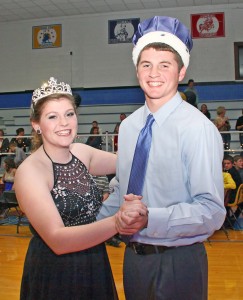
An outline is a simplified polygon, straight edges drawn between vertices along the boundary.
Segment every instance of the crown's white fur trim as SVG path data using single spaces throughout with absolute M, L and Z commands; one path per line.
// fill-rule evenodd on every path
M 135 66 L 137 66 L 137 63 L 138 57 L 143 48 L 147 45 L 153 43 L 164 43 L 170 46 L 175 50 L 176 50 L 181 57 L 185 67 L 187 68 L 189 64 L 190 54 L 188 49 L 184 43 L 176 36 L 173 34 L 167 32 L 161 31 L 157 31 L 153 32 L 150 32 L 142 36 L 134 47 L 133 50 L 133 61 Z
M 41 99 L 47 96 L 54 94 L 67 94 L 72 95 L 72 93 L 70 85 L 63 82 L 57 83 L 57 81 L 54 77 L 50 77 L 50 78 L 47 83 L 45 83 L 39 88 L 35 90 L 34 91 L 32 97 L 32 105 L 35 104 Z

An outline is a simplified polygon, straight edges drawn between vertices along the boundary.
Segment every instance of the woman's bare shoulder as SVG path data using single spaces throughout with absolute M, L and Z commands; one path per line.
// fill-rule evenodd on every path
M 86 165 L 86 167 L 88 167 L 94 151 L 95 149 L 87 145 L 80 143 L 74 143 L 70 146 L 70 150 L 73 154 L 74 155 Z
M 19 179 L 23 177 L 30 178 L 34 181 L 37 177 L 40 178 L 46 176 L 47 170 L 49 169 L 48 162 L 48 161 L 43 160 L 42 156 L 35 152 L 29 156 L 21 163 L 16 172 L 17 179 Z
M 92 151 L 93 148 L 85 144 L 81 143 L 74 143 L 70 145 L 70 150 L 73 151 L 77 151 L 82 150 L 86 152 L 88 152 Z

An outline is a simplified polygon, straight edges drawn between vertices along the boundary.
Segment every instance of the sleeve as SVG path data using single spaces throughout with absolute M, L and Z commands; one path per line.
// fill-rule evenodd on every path
M 228 173 L 224 172 L 224 188 L 227 189 L 236 189 L 236 184 L 231 175 L 229 174 L 231 173 Z
M 113 191 L 109 196 L 102 204 L 101 210 L 97 216 L 97 220 L 100 220 L 113 215 L 119 210 L 120 206 L 120 195 L 119 180 L 118 175 L 116 175 L 115 179 L 115 183 L 113 187 Z M 119 174 L 118 173 L 118 164 L 117 162 L 117 167 L 116 174 Z
M 20 148 L 16 147 L 15 157 L 14 160 L 15 164 L 17 164 L 22 160 L 21 155 L 21 153 Z
M 22 149 L 21 154 L 21 161 L 25 160 L 26 159 L 26 155 L 24 151 L 23 150 L 22 148 L 21 151 Z
M 6 138 L 4 138 L 2 146 L 1 152 L 5 152 L 3 153 L 8 152 L 9 148 L 9 140 Z
M 100 147 L 101 143 L 102 142 L 101 137 L 98 136 L 92 140 L 89 144 L 89 145 L 93 147 L 98 148 Z
M 238 129 L 237 128 L 237 127 L 243 125 L 242 118 L 243 117 L 239 117 L 236 122 L 235 129 L 236 130 L 240 130 Z
M 220 228 L 225 220 L 224 193 L 222 173 L 223 146 L 221 136 L 215 127 L 212 124 L 200 127 L 189 129 L 184 139 L 184 148 L 182 151 L 182 168 L 184 169 L 187 192 L 189 196 L 186 202 L 179 202 L 180 196 L 178 193 L 178 203 L 168 207 L 158 208 L 149 208 L 148 226 L 145 233 L 148 237 L 157 238 L 164 238 L 172 240 L 180 238 L 188 238 L 197 237 L 196 240 L 204 240 L 216 230 Z
M 90 145 L 90 140 L 91 138 L 89 136 L 85 144 L 88 145 Z
M 104 184 L 103 195 L 105 193 L 109 193 L 110 189 L 109 191 L 109 182 L 107 176 L 104 176 Z
M 213 122 L 216 127 L 218 128 L 218 126 L 222 125 L 219 123 L 221 123 L 219 118 L 217 117 L 216 117 Z
M 31 139 L 29 138 L 25 138 L 25 143 L 26 147 L 30 147 L 31 145 Z

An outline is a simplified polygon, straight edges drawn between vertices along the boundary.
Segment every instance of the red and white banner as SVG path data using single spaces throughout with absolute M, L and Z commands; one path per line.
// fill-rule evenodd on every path
M 224 37 L 225 35 L 225 30 L 224 13 L 205 13 L 201 14 L 195 14 L 191 15 L 191 28 L 192 38 L 209 38 Z

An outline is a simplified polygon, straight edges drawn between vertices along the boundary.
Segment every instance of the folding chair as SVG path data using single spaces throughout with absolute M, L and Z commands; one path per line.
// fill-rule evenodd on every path
M 240 210 L 241 214 L 243 214 L 243 205 L 242 207 L 243 199 L 243 186 L 240 191 L 238 190 L 240 192 L 236 193 L 239 194 L 236 196 L 238 196 L 237 200 L 238 199 L 237 205 L 239 210 Z
M 15 193 L 12 189 L 11 191 L 4 191 L 1 196 L 0 205 L 2 209 L 6 209 L 6 211 L 5 216 L 8 217 L 10 209 L 13 208 L 15 208 L 16 211 L 19 216 L 18 204 Z
M 228 202 L 229 202 L 231 189 L 225 189 L 224 192 L 224 203 L 225 207 L 227 206 Z M 221 228 L 224 232 L 228 240 L 229 240 L 229 234 L 224 224 L 223 224 Z M 227 220 L 227 215 L 226 218 Z
M 240 203 L 243 203 L 243 182 L 239 187 L 237 191 L 237 193 L 235 199 L 233 203 L 228 203 L 226 204 L 226 208 L 228 208 L 238 227 L 240 227 L 240 223 L 239 225 L 236 215 L 235 217 L 235 211 Z M 232 221 L 228 216 L 226 217 L 228 222 L 232 227 L 233 230 L 234 228 Z M 241 209 L 240 206 L 239 209 Z M 241 211 L 242 213 L 242 210 Z
M 2 204 L 5 209 L 7 209 L 7 213 L 5 215 L 6 218 L 8 218 L 10 209 L 13 208 L 15 208 L 17 213 L 17 216 L 18 220 L 16 226 L 17 224 L 17 233 L 19 233 L 19 227 L 22 225 L 30 224 L 24 213 L 19 209 L 19 205 L 17 200 L 16 195 L 14 190 L 10 190 L 12 191 L 4 191 L 2 195 L 0 203 Z
M 19 233 L 19 227 L 22 225 L 29 225 L 29 222 L 24 212 L 21 211 L 18 217 L 17 228 L 17 233 Z

